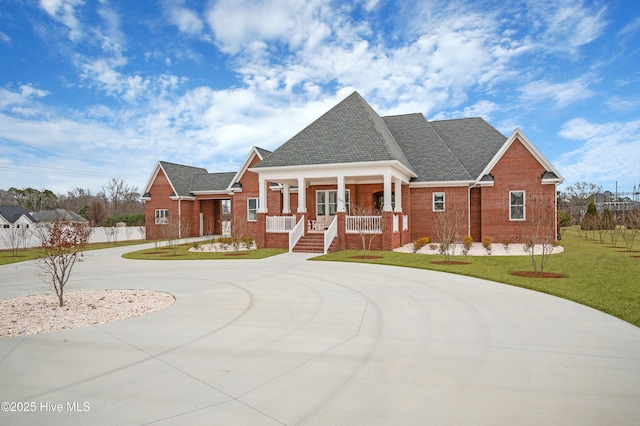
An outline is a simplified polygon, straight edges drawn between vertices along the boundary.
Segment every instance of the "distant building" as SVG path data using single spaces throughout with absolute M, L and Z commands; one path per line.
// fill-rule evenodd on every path
M 68 210 L 62 209 L 56 209 L 54 210 L 42 210 L 38 212 L 33 212 L 31 215 L 39 222 L 69 221 L 72 222 L 86 222 L 87 220 L 74 212 Z
M 20 206 L 0 206 L 0 226 L 3 228 L 29 228 L 38 221 L 27 211 L 27 210 Z

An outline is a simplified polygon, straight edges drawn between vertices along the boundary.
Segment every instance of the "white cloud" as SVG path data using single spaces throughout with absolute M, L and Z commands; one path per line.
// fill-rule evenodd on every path
M 603 34 L 608 24 L 606 17 L 607 7 L 605 6 L 591 8 L 582 1 L 568 0 L 533 0 L 527 3 L 527 20 L 532 23 L 535 38 L 542 48 L 552 51 L 558 51 L 576 54 L 579 48 L 591 42 Z
M 83 35 L 82 25 L 76 15 L 76 7 L 80 6 L 84 4 L 84 0 L 40 0 L 40 6 L 53 18 L 67 27 L 69 31 L 69 39 L 74 42 L 79 40 Z
M 190 35 L 196 35 L 201 33 L 205 27 L 197 12 L 184 6 L 184 1 L 165 1 L 163 4 L 170 22 L 174 25 L 176 25 L 181 32 Z
M 547 81 L 541 80 L 531 82 L 520 88 L 522 100 L 526 102 L 540 102 L 550 100 L 554 102 L 557 107 L 564 107 L 575 102 L 593 97 L 594 93 L 588 87 L 588 81 L 586 77 L 582 77 L 563 83 L 551 83 Z
M 578 148 L 564 154 L 554 163 L 570 184 L 581 181 L 585 181 L 610 187 L 617 181 L 629 185 L 637 181 L 640 176 L 640 120 L 624 122 L 594 123 L 584 118 L 576 118 L 564 124 L 559 133 L 561 137 L 582 143 Z

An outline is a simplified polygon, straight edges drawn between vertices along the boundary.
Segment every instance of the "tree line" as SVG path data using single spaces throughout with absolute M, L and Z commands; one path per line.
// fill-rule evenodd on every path
M 111 226 L 117 222 L 125 222 L 131 226 L 144 224 L 144 205 L 140 200 L 140 194 L 137 186 L 128 184 L 123 179 L 113 178 L 103 185 L 99 192 L 94 194 L 90 189 L 76 188 L 64 194 L 56 194 L 49 189 L 39 190 L 31 187 L 20 189 L 13 187 L 6 190 L 0 188 L 0 205 L 12 205 L 21 206 L 30 212 L 45 210 L 63 209 L 74 212 L 88 220 L 91 226 Z

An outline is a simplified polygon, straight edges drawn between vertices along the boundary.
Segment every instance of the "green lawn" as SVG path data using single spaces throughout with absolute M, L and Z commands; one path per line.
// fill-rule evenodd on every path
M 551 256 L 545 271 L 563 274 L 566 278 L 529 278 L 514 276 L 511 272 L 523 270 L 532 270 L 529 257 L 503 256 L 484 256 L 480 257 L 456 256 L 455 260 L 465 260 L 469 265 L 446 265 L 432 264 L 433 260 L 442 260 L 444 256 L 385 252 L 373 252 L 371 254 L 382 258 L 364 260 L 351 257 L 362 255 L 362 251 L 344 251 L 317 257 L 312 260 L 360 262 L 419 268 L 466 275 L 509 284 L 551 294 L 583 304 L 613 315 L 635 325 L 640 327 L 640 257 L 640 252 L 627 252 L 619 241 L 617 248 L 578 236 L 574 228 L 564 229 L 561 244 L 566 250 L 562 253 Z
M 264 249 L 241 251 L 237 253 L 231 252 L 193 252 L 187 251 L 193 244 L 181 244 L 175 249 L 164 246 L 157 248 L 153 248 L 127 253 L 123 255 L 124 258 L 142 260 L 202 260 L 225 259 L 261 259 L 287 252 L 287 249 Z
M 8 264 L 35 259 L 42 256 L 41 251 L 37 248 L 31 248 L 18 251 L 17 256 L 13 256 L 12 250 L 0 250 L 0 265 Z M 133 245 L 144 244 L 148 243 L 148 241 L 140 240 L 134 240 L 130 241 L 127 241 L 111 243 L 92 243 L 87 246 L 87 250 L 93 250 Z

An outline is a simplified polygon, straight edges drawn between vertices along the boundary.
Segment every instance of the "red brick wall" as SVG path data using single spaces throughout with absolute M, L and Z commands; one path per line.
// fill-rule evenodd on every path
M 512 243 L 520 243 L 523 228 L 529 221 L 513 221 L 509 219 L 510 201 L 508 192 L 516 190 L 524 190 L 527 198 L 531 195 L 548 197 L 555 202 L 555 185 L 541 185 L 541 175 L 546 171 L 520 141 L 516 139 L 490 173 L 494 176 L 494 187 L 482 187 L 481 194 L 482 211 L 481 216 L 481 229 L 482 237 L 489 236 L 494 243 L 499 243 L 505 238 L 510 239 Z M 529 208 L 527 207 L 526 217 L 529 217 Z
M 481 188 L 470 188 L 470 235 L 472 236 L 473 240 L 477 242 L 481 241 L 482 236 L 482 232 L 481 225 L 482 227 L 481 206 Z
M 467 235 L 468 231 L 468 187 L 446 187 L 424 188 L 412 188 L 410 198 L 411 203 L 410 210 L 410 221 L 411 239 L 414 240 L 423 237 L 429 237 L 433 240 L 437 239 L 433 227 L 434 215 L 440 214 L 433 211 L 433 193 L 441 192 L 445 192 L 445 210 L 455 209 L 460 212 L 460 232 L 462 236 Z
M 145 215 L 146 237 L 149 240 L 161 238 L 161 227 L 164 225 L 155 225 L 155 209 L 169 209 L 169 216 L 177 216 L 178 212 L 178 202 L 169 199 L 173 191 L 168 180 L 160 169 L 150 189 L 151 200 L 145 202 Z

